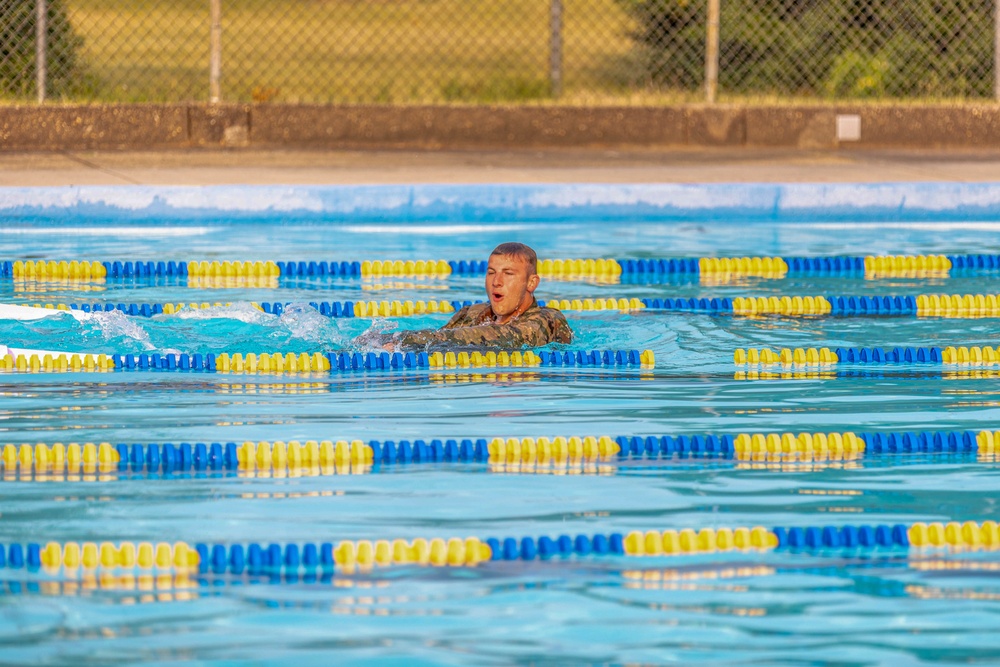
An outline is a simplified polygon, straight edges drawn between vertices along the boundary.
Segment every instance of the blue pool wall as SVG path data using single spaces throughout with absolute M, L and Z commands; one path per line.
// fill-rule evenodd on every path
M 907 182 L 874 184 L 830 183 L 614 184 L 542 184 L 262 186 L 93 186 L 0 188 L 0 215 L 4 220 L 31 223 L 95 220 L 144 221 L 238 222 L 262 217 L 339 222 L 528 222 L 594 221 L 609 222 L 730 221 L 795 222 L 1000 221 L 1000 183 L 963 183 Z

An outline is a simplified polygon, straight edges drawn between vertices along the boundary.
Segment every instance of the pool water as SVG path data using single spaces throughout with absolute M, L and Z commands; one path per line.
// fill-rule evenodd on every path
M 968 664 L 1000 657 L 1000 558 L 991 550 L 910 550 L 885 548 L 752 551 L 638 558 L 609 555 L 483 563 L 473 568 L 395 566 L 328 577 L 204 574 L 180 583 L 166 576 L 151 589 L 84 585 L 69 576 L 0 568 L 0 636 L 5 664 L 144 662 L 493 664 L 658 663 L 833 665 Z M 149 443 L 711 434 L 773 432 L 882 432 L 995 429 L 1000 422 L 1000 386 L 990 373 L 957 377 L 927 364 L 901 364 L 852 373 L 848 364 L 827 376 L 740 380 L 732 357 L 735 348 L 996 345 L 996 319 L 873 317 L 744 317 L 639 310 L 566 313 L 577 338 L 566 349 L 652 349 L 656 369 L 544 367 L 485 376 L 472 370 L 359 371 L 308 376 L 146 371 L 0 375 L 0 443 L 77 442 Z M 810 526 L 999 520 L 996 460 L 971 453 L 869 455 L 859 459 L 755 462 L 693 457 L 587 465 L 508 467 L 466 462 L 381 466 L 356 474 L 285 477 L 228 472 L 164 474 L 140 471 L 42 480 L 10 474 L 0 477 L 0 542 L 175 541 L 237 544 L 464 537 L 530 537 L 692 528 Z M 662 257 L 1000 253 L 999 221 L 869 223 L 798 220 L 594 221 L 378 223 L 280 213 L 235 221 L 219 213 L 198 219 L 91 217 L 68 224 L 58 216 L 8 221 L 0 230 L 0 259 L 243 260 L 483 259 L 501 241 L 530 243 L 542 257 Z M 114 302 L 230 304 L 207 310 L 145 318 L 105 312 L 82 322 L 65 315 L 31 322 L 0 321 L 0 343 L 18 347 L 109 353 L 367 351 L 356 339 L 368 329 L 440 327 L 448 315 L 334 319 L 319 315 L 308 302 L 358 300 L 482 300 L 481 276 L 440 280 L 295 278 L 260 287 L 193 289 L 182 280 L 110 281 L 104 284 L 0 282 L 0 303 Z M 746 278 L 720 285 L 673 277 L 655 282 L 542 281 L 539 299 L 997 293 L 997 272 L 980 271 L 944 277 L 828 277 Z M 261 313 L 251 303 L 293 303 L 280 317 Z

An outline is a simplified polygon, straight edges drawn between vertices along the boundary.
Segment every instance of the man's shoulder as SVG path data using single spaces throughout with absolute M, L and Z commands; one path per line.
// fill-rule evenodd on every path
M 452 327 L 457 326 L 466 326 L 478 323 L 486 316 L 490 307 L 489 303 L 480 303 L 476 304 L 471 304 L 460 309 L 453 317 L 450 323 Z
M 540 307 L 535 310 L 536 313 L 534 321 L 539 324 L 548 331 L 548 342 L 572 343 L 573 333 L 565 316 L 559 309 L 547 307 Z
M 539 316 L 548 319 L 552 319 L 565 321 L 566 319 L 561 310 L 545 306 L 539 306 L 537 309 Z
M 490 309 L 490 305 L 487 301 L 482 303 L 471 304 L 462 308 L 460 312 L 467 317 L 475 319 L 482 318 Z

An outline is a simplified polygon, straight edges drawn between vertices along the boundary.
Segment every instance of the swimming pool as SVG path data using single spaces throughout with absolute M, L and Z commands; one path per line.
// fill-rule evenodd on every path
M 961 440 L 962 434 L 996 430 L 1000 419 L 995 363 L 863 362 L 734 364 L 736 350 L 995 347 L 997 319 L 957 308 L 943 316 L 905 314 L 740 316 L 690 305 L 668 310 L 663 300 L 755 297 L 996 294 L 997 268 L 865 271 L 788 271 L 758 276 L 658 270 L 544 281 L 537 295 L 545 300 L 626 299 L 627 308 L 566 311 L 578 338 L 558 351 L 653 350 L 656 364 L 565 362 L 474 369 L 442 361 L 433 367 L 251 373 L 133 368 L 108 372 L 0 372 L 2 443 L 109 443 L 145 455 L 142 464 L 42 469 L 2 461 L 0 541 L 6 548 L 0 575 L 5 663 L 220 661 L 519 663 L 908 664 L 969 662 L 997 656 L 997 551 L 987 548 L 916 548 L 866 542 L 843 527 L 997 521 L 995 455 Z M 900 255 L 996 256 L 1000 186 L 591 186 L 426 188 L 92 188 L 1 191 L 0 260 L 352 262 L 366 260 L 481 260 L 499 241 L 521 240 L 545 257 L 630 259 Z M 176 314 L 150 317 L 106 311 L 80 321 L 69 316 L 0 323 L 0 342 L 15 347 L 129 355 L 369 352 L 352 342 L 370 328 L 440 326 L 448 314 L 329 318 L 307 304 L 410 301 L 461 302 L 481 299 L 481 275 L 442 277 L 305 275 L 194 281 L 185 276 L 124 276 L 101 281 L 0 279 L 0 302 L 23 304 L 188 304 Z M 202 543 L 226 548 L 224 566 L 185 574 L 172 568 L 17 568 L 10 545 L 58 543 Z M 499 557 L 467 568 L 403 564 L 358 568 L 305 566 L 306 544 L 456 538 L 498 539 Z M 621 548 L 635 554 L 634 531 L 682 538 L 680 530 L 819 528 L 746 549 L 689 547 L 689 554 L 622 555 L 593 536 L 623 537 Z M 150 447 L 221 444 L 268 443 L 268 465 L 194 463 L 193 458 L 150 469 Z M 378 441 L 383 461 L 345 457 L 303 469 L 276 462 L 272 442 Z M 782 433 L 867 433 L 865 452 L 808 445 L 795 456 L 736 447 L 734 435 Z M 539 437 L 615 437 L 623 455 L 554 456 L 538 463 Z M 233 568 L 232 547 L 280 545 L 283 565 Z M 812 543 L 834 529 L 839 547 Z M 403 461 L 402 440 L 423 453 Z M 280 317 L 250 304 L 282 304 Z M 478 457 L 480 439 L 495 451 Z

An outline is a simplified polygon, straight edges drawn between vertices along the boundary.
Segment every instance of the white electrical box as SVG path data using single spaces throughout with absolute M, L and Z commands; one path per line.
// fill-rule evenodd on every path
M 859 141 L 861 138 L 861 119 L 860 115 L 846 114 L 836 116 L 836 124 L 837 140 L 842 142 L 847 141 Z

